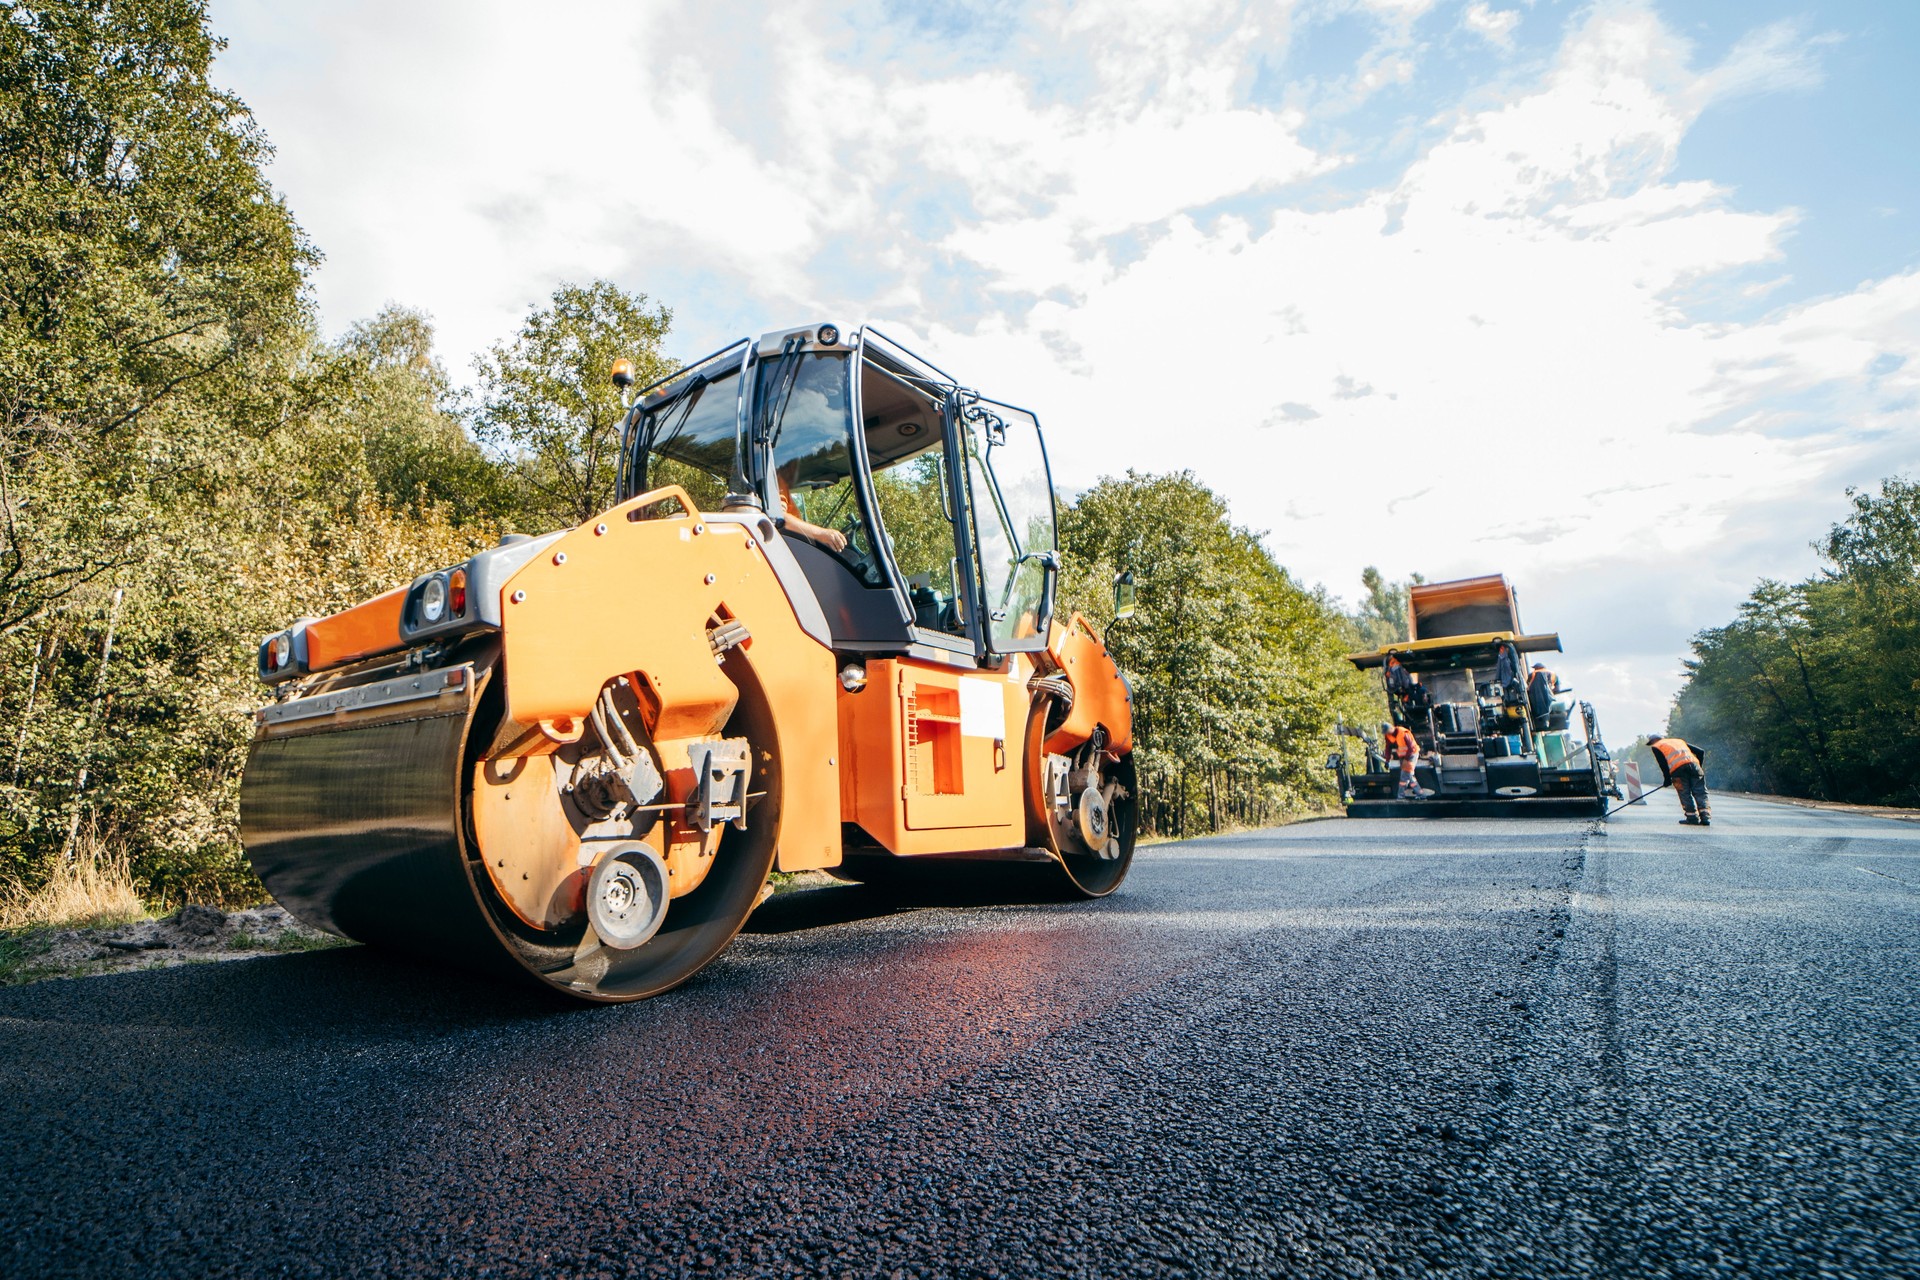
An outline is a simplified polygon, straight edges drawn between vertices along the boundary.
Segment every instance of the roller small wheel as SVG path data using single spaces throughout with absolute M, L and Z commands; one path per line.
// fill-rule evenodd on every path
M 1118 887 L 1129 871 L 1137 840 L 1137 780 L 1130 753 L 1118 760 L 1102 762 L 1098 783 L 1084 789 L 1074 807 L 1075 829 L 1082 842 L 1078 848 L 1063 840 L 1057 867 L 1072 896 L 1090 898 L 1104 897 Z
M 657 933 L 667 914 L 669 895 L 667 868 L 653 849 L 644 843 L 636 842 L 615 845 L 598 861 L 587 889 L 586 906 L 591 925 L 605 946 L 622 951 L 641 947 Z
M 1076 823 L 1081 840 L 1089 850 L 1103 851 L 1109 842 L 1107 797 L 1099 786 L 1088 786 L 1082 792 L 1076 808 Z

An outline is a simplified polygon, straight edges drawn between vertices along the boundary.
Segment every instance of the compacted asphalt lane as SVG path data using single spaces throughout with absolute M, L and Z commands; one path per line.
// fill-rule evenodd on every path
M 1044 905 L 1001 896 L 954 908 L 850 886 L 785 893 L 763 907 L 727 955 L 682 990 L 637 1006 L 582 1008 L 354 949 L 40 985 L 0 993 L 0 1275 L 37 1276 L 1214 1275 L 1912 1276 L 1920 1272 L 1919 824 L 1721 798 L 1711 830 L 1682 829 L 1667 795 L 1607 823 L 1537 820 L 1327 821 L 1144 849 L 1122 891 L 1104 902 Z

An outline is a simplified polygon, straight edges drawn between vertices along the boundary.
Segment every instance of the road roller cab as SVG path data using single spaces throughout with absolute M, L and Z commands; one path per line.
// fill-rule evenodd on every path
M 1125 680 L 1086 619 L 1053 617 L 1058 575 L 1054 499 L 1043 438 L 1035 415 L 976 393 L 879 333 L 816 325 L 734 343 L 636 395 L 625 421 L 616 505 L 578 528 L 518 538 L 328 618 L 303 620 L 261 642 L 258 672 L 280 695 L 259 713 L 242 792 L 242 837 L 264 883 L 296 915 L 346 936 L 523 975 L 589 1000 L 637 999 L 676 985 L 722 950 L 763 895 L 770 870 L 830 869 L 854 877 L 896 875 L 928 858 L 1047 861 L 1070 891 L 1097 897 L 1120 884 L 1135 844 L 1130 695 Z

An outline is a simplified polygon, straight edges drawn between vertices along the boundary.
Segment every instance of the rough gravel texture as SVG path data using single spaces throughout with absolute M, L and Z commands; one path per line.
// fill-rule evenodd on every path
M 1670 797 L 1594 829 L 1577 821 L 1326 822 L 1148 849 L 1115 898 L 1065 906 L 991 900 L 952 909 L 850 886 L 786 893 L 766 903 L 728 954 L 682 991 L 636 1007 L 578 1008 L 353 949 L 33 986 L 0 993 L 0 1274 L 32 1276 L 1269 1275 L 1911 1276 L 1920 1271 L 1919 830 L 1884 819 L 1726 800 L 1709 830 L 1679 829 Z
M 310 951 L 347 944 L 333 935 L 303 925 L 276 904 L 228 912 L 201 904 L 188 904 L 167 917 L 117 925 L 25 930 L 0 935 L 0 948 L 10 948 L 9 962 L 0 967 L 0 986 L 63 977 L 89 976 L 212 961 L 236 960 L 290 952 Z

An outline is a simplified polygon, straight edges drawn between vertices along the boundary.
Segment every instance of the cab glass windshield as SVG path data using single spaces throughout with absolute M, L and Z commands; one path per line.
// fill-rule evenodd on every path
M 674 484 L 682 486 L 701 510 L 717 510 L 722 505 L 733 467 L 737 408 L 737 372 L 729 370 L 647 414 L 637 438 L 646 451 L 637 492 Z

